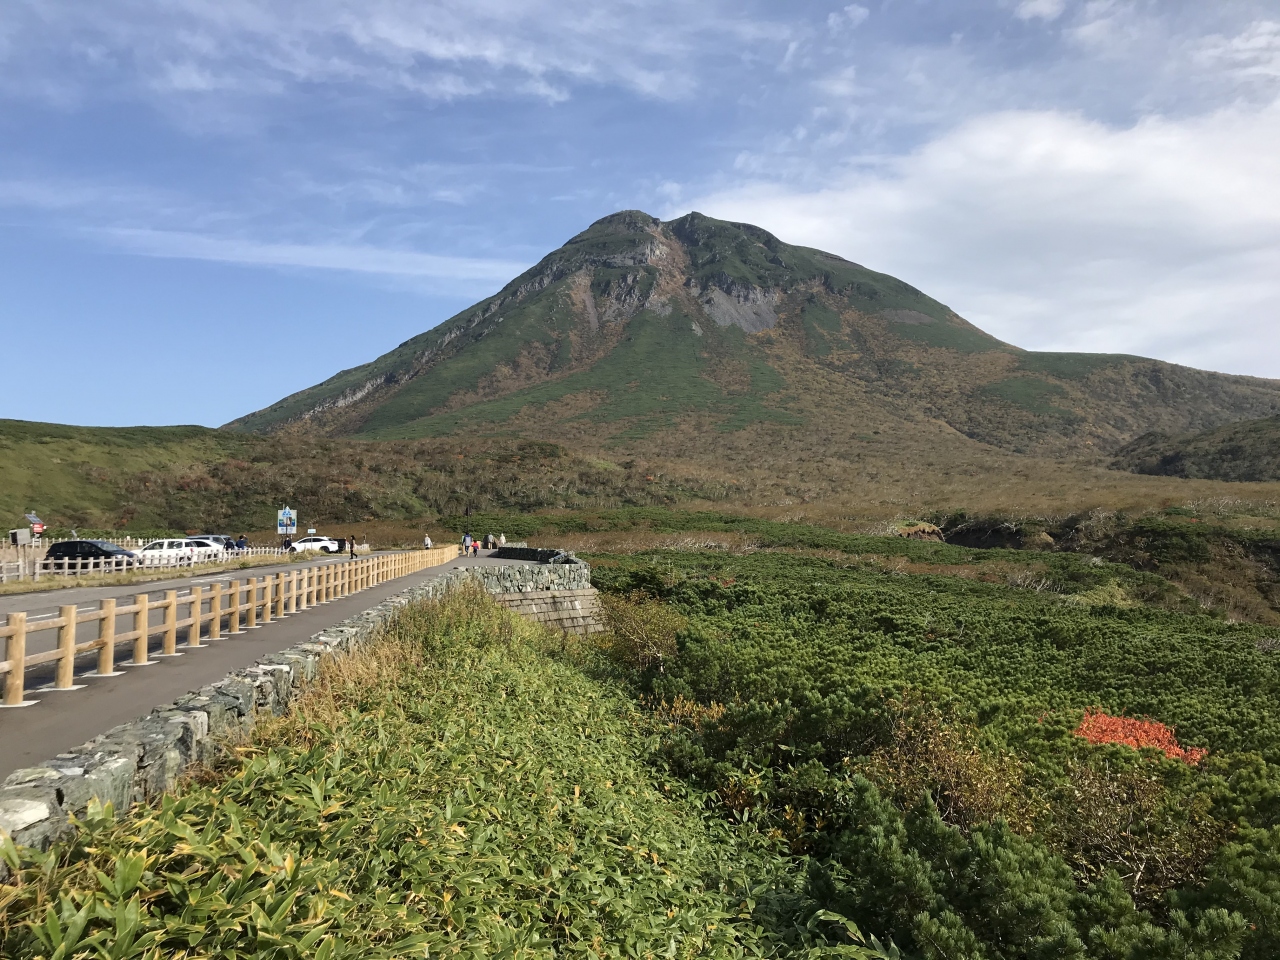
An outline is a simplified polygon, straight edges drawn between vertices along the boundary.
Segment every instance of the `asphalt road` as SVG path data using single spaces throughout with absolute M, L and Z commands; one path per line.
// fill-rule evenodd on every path
M 303 642 L 324 628 L 371 607 L 406 588 L 457 567 L 519 563 L 482 556 L 476 559 L 457 559 L 285 617 L 235 635 L 225 635 L 217 641 L 204 640 L 198 648 L 185 647 L 184 631 L 179 631 L 179 656 L 159 658 L 144 667 L 131 667 L 124 663 L 130 659 L 129 643 L 117 647 L 118 677 L 87 676 L 96 666 L 96 654 L 90 653 L 77 659 L 75 683 L 83 688 L 61 691 L 40 688 L 41 682 L 52 683 L 52 664 L 45 674 L 33 669 L 27 672 L 27 698 L 38 702 L 28 707 L 0 709 L 0 780 L 16 769 L 41 763 L 117 725 L 146 714 L 150 709 L 249 665 L 260 657 Z M 145 590 L 158 600 L 168 588 L 188 593 L 192 584 L 206 585 L 231 578 L 230 574 L 142 585 L 61 590 L 4 599 L 26 601 L 25 605 L 7 604 L 8 608 L 57 615 L 57 606 L 74 602 L 85 609 L 98 609 L 98 600 L 113 596 L 126 601 Z M 29 636 L 28 655 L 50 647 L 58 631 L 46 630 Z M 283 565 L 239 572 L 254 576 L 297 566 Z M 91 628 L 78 642 L 96 637 L 96 624 L 82 624 L 80 629 Z M 153 637 L 149 647 L 152 656 L 160 649 L 160 637 Z M 131 629 L 131 617 L 118 625 L 123 630 Z

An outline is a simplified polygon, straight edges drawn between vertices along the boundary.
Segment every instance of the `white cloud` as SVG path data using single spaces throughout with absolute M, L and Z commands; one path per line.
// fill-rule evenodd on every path
M 1197 52 L 1197 58 L 1208 65 L 1223 67 L 1240 80 L 1261 81 L 1280 81 L 1280 21 L 1257 21 L 1235 37 L 1212 36 L 1207 38 Z
M 249 265 L 344 271 L 399 278 L 434 280 L 463 285 L 502 285 L 526 269 L 528 264 L 504 260 L 447 256 L 361 244 L 264 242 L 250 238 L 230 237 L 167 230 L 112 228 L 93 232 L 124 251 L 147 256 L 202 260 Z
M 851 98 L 868 91 L 861 88 L 857 81 L 857 69 L 855 65 L 848 65 L 825 77 L 819 79 L 816 83 L 818 89 L 829 96 L 839 99 Z
M 1021 0 L 1014 13 L 1019 19 L 1028 20 L 1037 18 L 1049 21 L 1057 19 L 1062 13 L 1065 8 L 1065 0 Z
M 866 7 L 856 3 L 845 6 L 842 10 L 829 14 L 827 22 L 829 30 L 833 33 L 838 34 L 846 30 L 856 29 L 870 16 L 870 10 Z
M 914 283 L 1002 339 L 1028 348 L 1136 353 L 1216 369 L 1280 378 L 1280 106 L 1279 102 L 1263 108 L 1238 106 L 1188 120 L 1149 118 L 1126 128 L 1112 127 L 1060 112 L 1003 112 L 972 119 L 908 155 L 836 176 L 822 189 L 806 189 L 758 180 L 702 197 L 691 205 L 710 215 L 760 224 L 789 241 L 827 249 Z

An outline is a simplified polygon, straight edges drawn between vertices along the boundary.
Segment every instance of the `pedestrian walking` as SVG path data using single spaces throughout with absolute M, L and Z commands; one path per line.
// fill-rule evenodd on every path
M 351 559 L 354 559 L 356 555 L 356 544 L 354 535 L 349 535 L 348 539 L 349 545 L 349 555 Z
M 500 547 L 505 547 L 507 542 L 505 537 L 505 533 L 500 533 L 498 542 Z
M 432 541 L 428 533 L 427 535 L 424 535 L 423 542 L 424 549 L 431 550 L 433 547 Z
M 465 557 L 470 555 L 473 540 L 471 534 L 467 531 L 462 540 L 462 548 L 463 556 Z

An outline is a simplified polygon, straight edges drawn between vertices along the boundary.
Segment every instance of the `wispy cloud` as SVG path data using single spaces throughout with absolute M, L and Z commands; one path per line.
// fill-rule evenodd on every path
M 202 260 L 260 266 L 342 271 L 400 278 L 437 280 L 457 284 L 501 285 L 521 273 L 529 264 L 506 260 L 449 256 L 360 244 L 264 242 L 245 238 L 218 236 L 177 231 L 129 228 L 111 228 L 92 232 L 120 250 L 147 256 Z
M 1021 0 L 1015 9 L 1015 15 L 1022 20 L 1040 19 L 1052 21 L 1058 18 L 1066 7 L 1066 0 Z
M 697 84 L 698 56 L 719 45 L 769 44 L 785 51 L 787 27 L 777 22 L 771 28 L 720 2 L 690 5 L 669 0 L 638 0 L 609 4 L 578 0 L 475 0 L 462 4 L 431 0 L 188 0 L 110 0 L 64 8 L 34 0 L 17 0 L 0 43 L 0 55 L 10 60 L 9 88 L 37 89 L 14 73 L 45 72 L 54 63 L 61 65 L 63 87 L 107 78 L 114 86 L 146 88 L 160 94 L 296 92 L 299 85 L 323 83 L 353 84 L 443 101 L 497 91 L 555 101 L 567 96 L 564 81 L 616 85 L 659 99 L 685 95 Z

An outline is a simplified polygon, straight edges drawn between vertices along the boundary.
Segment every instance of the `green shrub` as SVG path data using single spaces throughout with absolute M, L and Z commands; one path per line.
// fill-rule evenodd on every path
M 641 671 L 655 668 L 663 673 L 665 664 L 674 660 L 677 653 L 676 635 L 686 624 L 685 618 L 660 601 L 638 590 L 625 597 L 608 594 L 600 595 L 601 612 L 608 632 L 603 642 L 610 654 L 624 664 Z
M 1280 888 L 1269 879 L 1280 867 L 1280 720 L 1272 707 L 1280 692 L 1277 631 L 1142 605 L 1106 602 L 1108 576 L 1084 602 L 959 577 L 904 575 L 859 564 L 763 553 L 740 556 L 661 553 L 591 558 L 596 586 L 621 595 L 643 589 L 687 615 L 678 661 L 632 679 L 659 709 L 662 762 L 706 792 L 709 806 L 730 821 L 751 823 L 810 862 L 808 894 L 816 903 L 889 936 L 908 954 L 936 958 L 1098 958 L 1102 960 L 1221 960 L 1275 956 L 1280 931 Z M 1211 750 L 1198 767 L 1117 745 L 1093 746 L 1072 733 L 1089 707 L 1174 725 L 1180 742 Z

